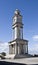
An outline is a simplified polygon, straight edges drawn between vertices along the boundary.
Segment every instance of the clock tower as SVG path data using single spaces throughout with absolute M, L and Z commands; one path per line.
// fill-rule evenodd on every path
M 22 16 L 20 10 L 16 9 L 14 13 L 12 26 L 13 32 L 13 40 L 9 42 L 9 54 L 20 55 L 26 54 L 27 53 L 28 55 L 28 40 L 24 40 L 23 37 L 23 29 Z

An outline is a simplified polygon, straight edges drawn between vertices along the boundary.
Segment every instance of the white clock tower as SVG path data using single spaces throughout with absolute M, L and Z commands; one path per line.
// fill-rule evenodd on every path
M 17 8 L 14 14 L 13 21 L 13 27 L 12 25 L 13 31 L 13 37 L 14 41 L 16 39 L 23 39 L 23 26 L 22 19 L 22 15 L 20 15 L 20 12 Z
M 21 13 L 17 8 L 14 13 L 13 20 L 12 28 L 13 30 L 13 40 L 9 42 L 9 54 L 22 55 L 27 53 L 28 55 L 28 40 L 24 40 L 23 37 L 23 28 L 22 17 Z

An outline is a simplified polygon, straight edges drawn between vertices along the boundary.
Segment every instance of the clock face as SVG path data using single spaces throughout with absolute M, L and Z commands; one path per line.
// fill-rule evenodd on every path
M 14 19 L 14 23 L 15 21 L 17 19 Z
M 14 22 L 16 22 L 16 19 L 14 19 Z
M 18 18 L 14 17 L 13 22 L 14 23 L 18 20 L 16 19 Z

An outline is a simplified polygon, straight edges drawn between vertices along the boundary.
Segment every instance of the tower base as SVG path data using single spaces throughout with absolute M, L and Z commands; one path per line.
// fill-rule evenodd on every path
M 20 55 L 15 55 L 14 58 L 15 59 L 27 58 L 33 57 L 33 56 L 29 54 L 24 54 L 26 55 L 22 54 Z
M 28 40 L 20 39 L 16 39 L 14 40 L 9 42 L 9 54 L 13 54 L 18 55 L 27 54 L 28 52 Z
M 4 57 L 7 59 L 16 59 L 27 58 L 34 57 L 32 55 L 28 54 L 22 54 L 20 55 L 10 54 Z

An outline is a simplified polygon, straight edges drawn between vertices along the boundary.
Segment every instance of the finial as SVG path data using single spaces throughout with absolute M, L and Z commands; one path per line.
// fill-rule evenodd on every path
M 17 8 L 14 13 L 18 15 L 20 14 L 20 12 Z

